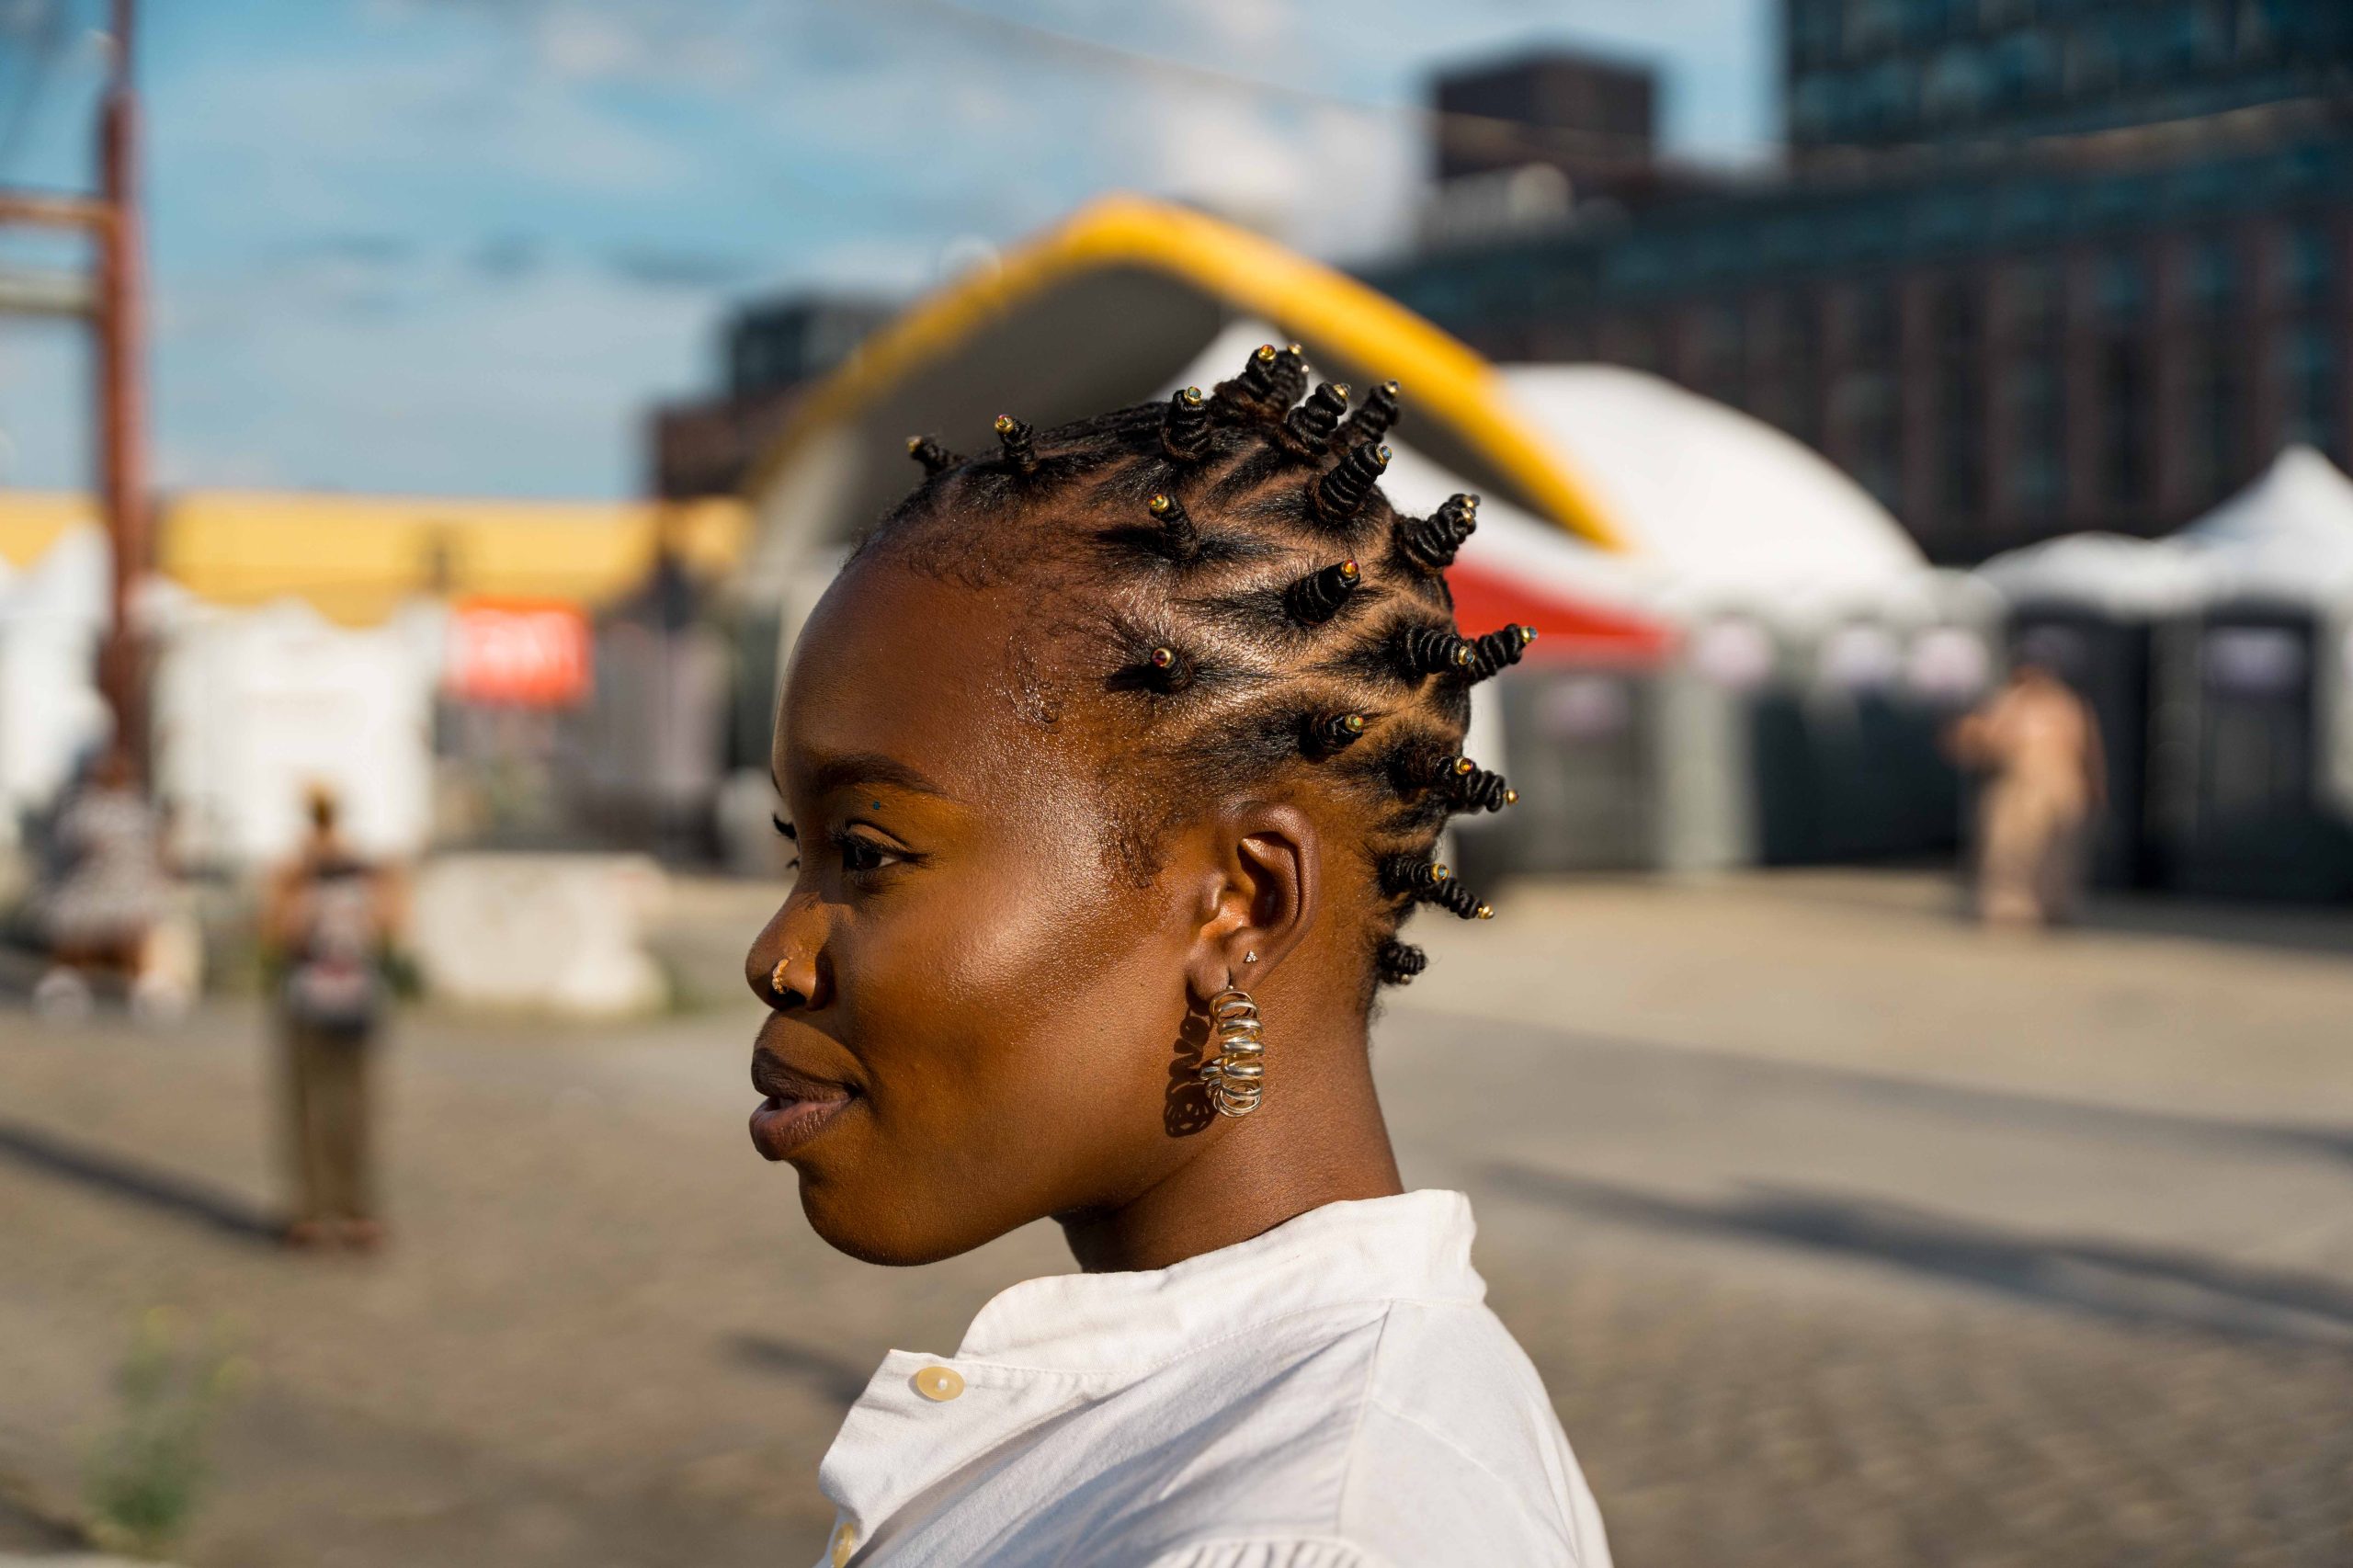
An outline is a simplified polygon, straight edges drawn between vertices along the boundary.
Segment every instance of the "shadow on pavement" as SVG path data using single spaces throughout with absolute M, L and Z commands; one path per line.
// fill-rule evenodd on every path
M 870 1369 L 861 1369 L 824 1351 L 771 1335 L 746 1333 L 731 1335 L 726 1345 L 732 1357 L 745 1365 L 799 1382 L 847 1409 L 864 1393 L 870 1378 Z
M 0 1156 L 29 1168 L 66 1177 L 115 1197 L 125 1198 L 176 1218 L 193 1220 L 239 1239 L 276 1245 L 281 1229 L 272 1215 L 243 1196 L 19 1123 L 0 1121 Z
M 1768 1187 L 1715 1203 L 1667 1198 L 1517 1163 L 1489 1167 L 1494 1186 L 1514 1197 L 1638 1225 L 1779 1243 L 1875 1261 L 2113 1321 L 2255 1339 L 2353 1346 L 2353 1289 L 2325 1277 L 2248 1267 L 2187 1253 L 2090 1240 L 2028 1236 L 1885 1202 Z

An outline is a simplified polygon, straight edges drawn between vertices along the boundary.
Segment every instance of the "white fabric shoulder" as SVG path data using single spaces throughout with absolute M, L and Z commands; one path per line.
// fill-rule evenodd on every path
M 1391 1568 L 1387 1562 L 1351 1543 L 1338 1540 L 1295 1538 L 1208 1541 L 1154 1559 L 1147 1568 Z

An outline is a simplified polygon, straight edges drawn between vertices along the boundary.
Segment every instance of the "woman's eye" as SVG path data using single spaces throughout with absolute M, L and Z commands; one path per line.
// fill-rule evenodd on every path
M 854 873 L 872 872 L 897 862 L 902 857 L 872 840 L 852 834 L 845 833 L 835 835 L 835 843 L 845 870 Z

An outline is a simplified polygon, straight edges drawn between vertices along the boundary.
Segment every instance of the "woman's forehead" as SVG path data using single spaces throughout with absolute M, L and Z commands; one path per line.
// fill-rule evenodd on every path
M 942 795 L 977 801 L 1000 786 L 1008 768 L 1024 775 L 1036 771 L 1049 736 L 1035 723 L 1041 679 L 1001 587 L 970 587 L 930 578 L 885 561 L 858 562 L 829 589 L 795 644 L 776 735 L 775 762 L 780 781 L 809 787 L 826 765 L 843 757 L 886 759 L 934 784 Z

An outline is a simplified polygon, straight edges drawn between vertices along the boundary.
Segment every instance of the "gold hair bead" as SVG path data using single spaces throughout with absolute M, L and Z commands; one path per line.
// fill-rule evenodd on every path
M 910 455 L 916 453 L 923 444 L 923 437 L 916 435 L 911 435 L 906 438 L 905 449 Z
M 1506 787 L 1504 792 L 1503 799 L 1506 805 L 1515 805 L 1518 798 L 1516 789 Z
M 1164 645 L 1152 650 L 1149 655 L 1149 661 L 1154 667 L 1165 670 L 1174 665 L 1176 655 L 1173 650 Z
M 1491 905 L 1485 903 L 1480 903 L 1474 911 L 1474 917 L 1481 920 L 1492 919 L 1494 915 L 1494 911 Z
M 1472 664 L 1476 652 L 1469 642 L 1458 642 L 1449 657 L 1452 665 L 1459 668 L 1467 667 Z
M 1475 494 L 1465 494 L 1461 499 L 1466 509 L 1475 513 L 1481 502 L 1481 497 Z
M 1522 624 L 1517 628 L 1523 645 L 1531 644 L 1538 637 L 1538 630 L 1531 625 Z
M 1392 451 L 1385 444 L 1377 448 L 1375 454 L 1378 466 L 1384 468 L 1388 465 L 1392 458 Z
M 1154 493 L 1147 502 L 1147 509 L 1156 517 L 1167 515 L 1173 504 L 1170 496 L 1164 493 Z
M 1361 734 L 1365 727 L 1365 720 L 1361 714 L 1352 712 L 1344 716 L 1340 722 L 1341 727 L 1351 735 Z
M 1452 761 L 1451 769 L 1457 776 L 1467 776 L 1475 770 L 1475 765 L 1466 756 L 1458 756 Z
M 1203 395 L 1199 386 L 1188 386 L 1183 388 L 1178 395 L 1188 406 L 1198 406 L 1202 401 Z
M 1272 344 L 1262 344 L 1254 353 L 1254 358 L 1262 363 L 1272 363 L 1278 352 Z
M 1340 399 L 1344 403 L 1349 398 L 1351 391 L 1349 384 L 1341 382 L 1328 383 Z
M 1009 415 L 1000 414 L 994 422 L 994 427 L 1000 436 L 1009 434 L 1016 426 L 1017 421 Z
M 1340 575 L 1347 581 L 1353 584 L 1358 581 L 1361 574 L 1358 563 L 1352 558 L 1341 563 Z
M 1287 346 L 1289 351 L 1293 354 L 1303 355 L 1302 346 L 1297 342 L 1290 342 Z
M 1452 877 L 1451 869 L 1444 863 L 1435 861 L 1431 863 L 1429 874 L 1433 883 L 1443 883 Z

